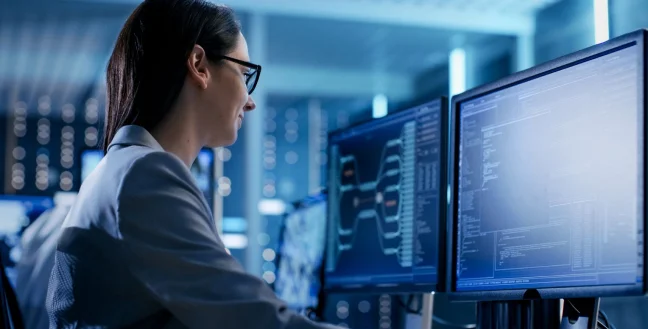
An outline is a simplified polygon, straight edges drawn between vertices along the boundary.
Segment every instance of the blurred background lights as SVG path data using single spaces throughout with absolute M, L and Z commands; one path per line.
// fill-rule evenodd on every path
M 49 115 L 51 112 L 51 100 L 49 96 L 45 95 L 39 98 L 38 102 L 38 106 L 37 110 L 40 115 L 45 116 Z
M 268 262 L 270 262 L 274 261 L 276 255 L 274 250 L 269 248 L 265 248 L 263 252 L 263 259 Z
M 63 105 L 61 113 L 63 122 L 68 123 L 68 124 L 73 122 L 75 118 L 75 107 L 71 104 L 67 104 Z
M 276 278 L 275 274 L 273 272 L 269 271 L 265 271 L 262 276 L 265 281 L 270 284 L 274 283 Z
M 98 133 L 98 129 L 94 127 L 91 126 L 86 128 L 84 136 L 85 136 L 84 140 L 85 144 L 89 147 L 92 147 L 97 146 L 99 138 Z

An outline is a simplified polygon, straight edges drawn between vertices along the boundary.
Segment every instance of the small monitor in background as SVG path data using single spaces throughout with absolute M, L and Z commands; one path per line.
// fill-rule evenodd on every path
M 190 170 L 199 188 L 202 192 L 209 204 L 211 209 L 213 206 L 213 197 L 215 190 L 215 178 L 214 174 L 215 166 L 215 155 L 213 149 L 207 148 L 202 148 Z M 104 155 L 103 151 L 98 149 L 88 149 L 81 152 L 81 182 L 85 181 L 90 174 L 97 166 L 103 157 Z
M 88 149 L 81 152 L 81 182 L 85 181 L 86 179 L 99 163 L 104 155 L 103 151 L 98 149 Z
M 13 268 L 21 256 L 20 243 L 21 236 L 26 227 L 28 226 L 42 214 L 46 211 L 54 207 L 54 202 L 52 198 L 47 197 L 10 195 L 0 195 L 0 251 L 2 255 L 2 261 L 7 271 L 7 275 L 12 281 L 14 278 Z
M 286 215 L 281 233 L 277 259 L 277 273 L 274 287 L 277 294 L 280 298 L 287 302 L 290 308 L 305 315 L 312 316 L 311 312 L 317 312 L 319 305 L 319 298 L 322 285 L 321 281 L 326 233 L 326 195 L 318 195 L 306 199 L 299 203 L 295 210 Z
M 202 192 L 209 204 L 210 208 L 213 208 L 213 198 L 215 191 L 215 178 L 214 174 L 215 166 L 215 155 L 213 149 L 209 148 L 203 148 L 192 165 L 191 172 L 199 188 Z

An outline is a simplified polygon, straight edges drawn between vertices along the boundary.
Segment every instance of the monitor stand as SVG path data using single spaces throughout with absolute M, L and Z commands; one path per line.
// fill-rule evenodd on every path
M 433 316 L 434 296 L 434 292 L 431 292 L 422 294 L 421 303 L 413 307 L 418 308 L 420 304 L 420 313 L 412 313 L 406 312 L 406 318 L 404 324 L 406 329 L 431 329 L 433 325 Z
M 423 294 L 422 299 L 422 310 L 421 325 L 421 329 L 431 329 L 433 325 L 433 316 L 434 296 L 434 292 L 432 292 Z
M 600 298 L 583 298 L 581 299 L 565 299 L 563 309 L 560 329 L 596 329 L 597 327 L 598 317 L 600 305 Z
M 585 299 L 538 299 L 515 301 L 505 301 L 479 302 L 477 306 L 477 329 L 596 329 L 599 309 L 599 298 L 587 298 Z

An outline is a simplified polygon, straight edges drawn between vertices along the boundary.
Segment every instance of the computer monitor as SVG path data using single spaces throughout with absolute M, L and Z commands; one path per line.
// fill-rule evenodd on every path
M 80 161 L 81 167 L 81 182 L 85 181 L 90 174 L 96 167 L 104 156 L 103 150 L 97 149 L 86 149 L 81 152 L 81 157 Z
M 0 249 L 2 264 L 6 269 L 8 275 L 12 281 L 14 278 L 13 268 L 20 258 L 21 254 L 20 241 L 22 234 L 26 228 L 44 212 L 54 207 L 54 200 L 50 197 L 14 195 L 0 195 Z
M 452 102 L 453 140 L 451 173 L 453 189 L 450 216 L 451 241 L 448 290 L 452 298 L 476 300 L 518 300 L 530 296 L 550 299 L 565 298 L 585 298 L 645 293 L 645 228 L 646 162 L 645 125 L 646 97 L 645 32 L 641 31 L 592 47 L 454 97 Z
M 326 291 L 362 291 L 374 293 L 393 292 L 428 292 L 437 290 L 437 284 L 443 281 L 445 271 L 438 271 L 445 263 L 445 220 L 447 201 L 446 165 L 447 101 L 442 98 L 329 134 L 327 255 L 326 259 L 325 286 Z
M 213 207 L 213 197 L 215 190 L 215 178 L 214 174 L 215 166 L 215 155 L 213 149 L 209 148 L 202 148 L 190 170 L 199 188 L 202 192 L 211 207 Z M 96 167 L 104 156 L 103 150 L 97 149 L 86 149 L 81 152 L 81 178 L 83 182 Z
M 322 269 L 324 254 L 326 231 L 326 194 L 319 194 L 307 198 L 295 204 L 295 209 L 286 215 L 281 231 L 278 252 L 276 260 L 277 267 L 274 288 L 278 296 L 285 301 L 291 309 L 308 315 L 310 311 L 315 312 L 319 311 L 319 303 L 322 284 Z
M 210 208 L 213 208 L 213 202 L 215 190 L 215 157 L 214 150 L 210 148 L 203 148 L 199 153 L 190 170 L 199 188 L 202 192 L 209 204 Z

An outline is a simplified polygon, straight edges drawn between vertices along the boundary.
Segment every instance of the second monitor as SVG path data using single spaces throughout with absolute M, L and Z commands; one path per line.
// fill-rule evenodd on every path
M 281 299 L 285 300 L 290 308 L 311 317 L 320 315 L 321 307 L 320 303 L 321 281 L 321 274 L 324 252 L 326 213 L 326 194 L 318 194 L 297 202 L 295 210 L 286 215 L 281 232 L 277 258 L 277 273 L 274 287 L 277 294 Z
M 452 256 L 449 291 L 458 298 L 477 300 L 518 300 L 532 296 L 546 298 L 592 297 L 643 294 L 646 290 L 644 261 L 645 191 L 645 46 L 646 32 L 640 31 L 547 63 L 503 80 L 472 90 L 453 98 L 455 136 L 453 176 Z
M 444 261 L 444 237 L 445 223 L 438 218 L 444 218 L 446 206 L 446 141 L 447 129 L 446 100 L 441 99 L 413 108 L 397 112 L 381 118 L 331 133 L 328 140 L 329 150 L 328 188 L 329 194 L 325 286 L 326 290 L 362 290 L 400 292 L 435 291 L 441 278 L 438 268 Z

